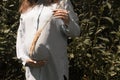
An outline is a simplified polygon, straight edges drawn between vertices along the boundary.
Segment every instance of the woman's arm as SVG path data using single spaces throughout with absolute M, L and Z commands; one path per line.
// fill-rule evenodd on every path
M 17 33 L 17 37 L 16 46 L 17 58 L 21 60 L 24 66 L 38 67 L 40 67 L 44 65 L 46 65 L 44 64 L 48 61 L 44 60 L 36 61 L 30 58 L 29 55 L 25 49 L 24 45 L 24 41 L 25 37 L 24 39 L 25 31 L 25 27 L 24 29 L 25 25 L 24 27 L 24 22 L 22 18 L 20 18 L 20 22 L 19 27 Z
M 73 7 L 70 1 L 71 0 L 65 0 L 67 1 L 65 5 L 65 9 L 70 13 L 68 13 L 69 17 L 69 23 L 65 25 L 64 26 L 65 30 L 64 28 L 64 32 L 66 33 L 66 35 L 73 37 L 79 36 L 80 34 L 80 28 L 78 24 L 79 19 L 78 18 L 77 14 L 74 12 Z
M 75 37 L 80 35 L 80 28 L 78 24 L 79 19 L 78 18 L 77 14 L 74 12 L 73 7 L 70 1 L 71 0 L 62 0 L 65 1 L 64 4 L 64 8 L 62 9 L 56 9 L 54 12 L 54 16 L 58 17 L 56 18 L 61 18 L 63 20 L 64 24 L 61 26 L 63 31 L 66 35 L 71 37 Z
M 21 60 L 22 60 L 23 64 L 24 65 L 25 65 L 27 60 L 30 59 L 29 56 L 26 52 L 25 48 L 24 47 L 24 36 L 25 32 L 24 23 L 22 18 L 20 18 L 20 22 L 19 27 L 17 33 L 16 47 L 17 58 Z

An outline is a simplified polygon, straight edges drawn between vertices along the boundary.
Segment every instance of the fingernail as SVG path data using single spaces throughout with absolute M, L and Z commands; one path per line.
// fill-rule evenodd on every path
M 33 63 L 37 63 L 35 60 Z

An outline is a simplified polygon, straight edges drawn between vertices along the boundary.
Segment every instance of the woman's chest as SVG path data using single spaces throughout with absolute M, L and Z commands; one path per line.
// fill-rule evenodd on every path
M 56 8 L 53 6 L 46 6 L 40 5 L 42 6 L 36 6 L 28 11 L 24 16 L 24 22 L 27 24 L 37 24 L 35 23 L 39 24 L 37 23 L 41 24 L 39 23 L 44 23 L 52 16 L 53 12 L 53 10 Z
M 55 9 L 55 5 L 53 6 L 45 6 L 41 5 L 43 6 L 36 6 L 25 14 L 23 18 L 25 25 L 25 29 L 28 34 L 29 32 L 32 33 L 33 31 L 33 33 L 39 29 L 40 27 L 41 29 L 43 25 L 44 25 L 49 21 L 53 14 L 53 10 Z

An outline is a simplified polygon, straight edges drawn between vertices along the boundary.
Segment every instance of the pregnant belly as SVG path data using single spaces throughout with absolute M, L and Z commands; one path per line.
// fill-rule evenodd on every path
M 38 60 L 48 60 L 50 56 L 50 54 L 49 50 L 45 45 L 41 44 L 38 46 L 37 45 L 32 56 L 33 59 Z

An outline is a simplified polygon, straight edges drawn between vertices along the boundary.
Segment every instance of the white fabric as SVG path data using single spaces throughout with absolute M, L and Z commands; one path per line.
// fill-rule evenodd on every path
M 49 61 L 42 67 L 38 68 L 26 66 L 26 80 L 64 80 L 64 74 L 68 79 L 68 67 L 67 48 L 67 36 L 73 36 L 71 37 L 79 36 L 80 32 L 80 30 L 78 24 L 75 22 L 79 20 L 73 10 L 72 6 L 69 0 L 66 0 L 65 6 L 68 11 L 70 11 L 69 15 L 70 17 L 70 22 L 67 28 L 65 27 L 63 21 L 54 17 L 52 19 L 46 26 L 38 40 L 36 44 L 35 50 L 32 57 L 29 56 L 29 49 L 31 45 L 31 43 L 34 37 L 37 30 L 38 24 L 37 20 L 41 10 L 42 10 L 42 12 L 39 18 L 39 28 L 42 28 L 42 24 L 43 26 L 45 23 L 53 13 L 53 11 L 56 7 L 57 4 L 53 4 L 48 6 L 43 5 L 44 4 L 37 5 L 33 8 L 30 9 L 26 12 L 22 14 L 21 15 L 20 20 L 20 24 L 18 29 L 17 40 L 16 48 L 17 50 L 17 55 L 18 59 L 21 59 L 23 63 L 23 65 L 25 64 L 27 59 L 31 58 L 37 60 L 42 60 L 46 59 Z M 42 7 L 44 6 L 44 8 Z M 43 11 L 42 9 L 43 8 Z

